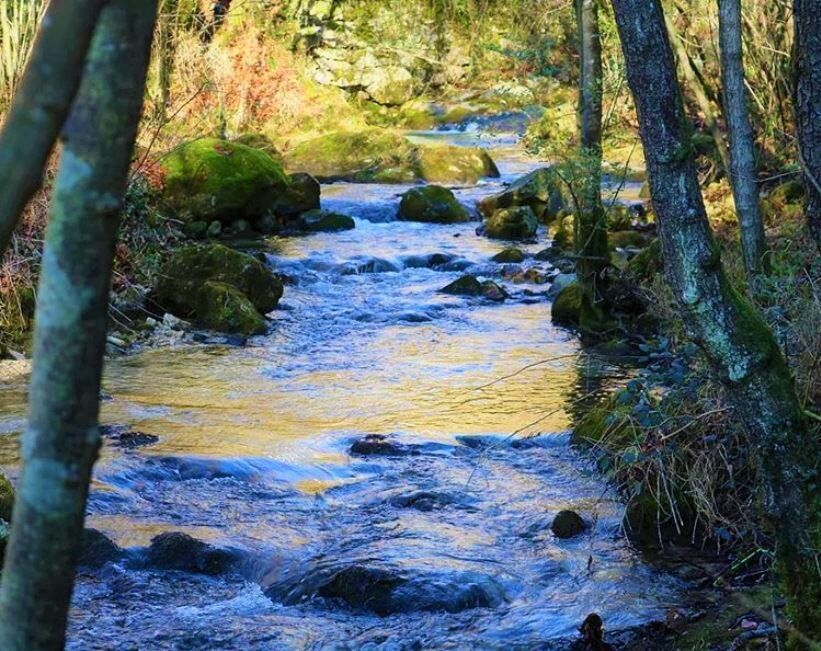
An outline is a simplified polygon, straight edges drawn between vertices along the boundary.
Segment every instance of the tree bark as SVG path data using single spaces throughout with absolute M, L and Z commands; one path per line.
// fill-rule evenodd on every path
M 691 145 L 691 126 L 687 121 L 676 76 L 675 65 L 660 0 L 612 0 L 626 64 L 628 82 L 635 98 L 646 159 L 653 205 L 658 218 L 667 278 L 679 303 L 688 333 L 705 353 L 728 390 L 727 395 L 745 425 L 755 453 L 764 515 L 771 522 L 776 541 L 776 550 L 794 625 L 808 637 L 816 636 L 821 628 L 821 576 L 818 571 L 818 548 L 821 537 L 821 505 L 817 494 L 818 477 L 814 452 L 817 448 L 804 419 L 791 374 L 770 330 L 755 309 L 728 283 L 706 216 Z
M 41 23 L 29 62 L 0 135 L 0 259 L 6 250 L 22 211 L 40 185 L 46 162 L 66 118 L 79 83 L 87 51 L 100 10 L 107 0 L 51 0 Z
M 794 26 L 794 109 L 798 144 L 807 192 L 806 216 L 809 230 L 817 245 L 821 250 L 821 0 L 794 0 L 793 6 Z
M 63 147 L 47 231 L 38 298 L 28 424 L 22 443 L 22 469 L 0 591 L 0 647 L 5 651 L 51 651 L 63 648 L 76 559 L 79 555 L 90 475 L 100 443 L 98 427 L 99 394 L 106 332 L 108 297 L 117 226 L 142 104 L 157 0 L 112 0 L 101 12 L 75 103 L 63 132 Z
M 751 278 L 765 271 L 767 264 L 765 235 L 759 205 L 759 196 L 755 160 L 754 134 L 750 119 L 742 56 L 741 0 L 718 0 L 719 16 L 719 31 L 723 93 L 730 145 L 730 175 L 736 211 L 740 226 L 741 247 L 746 271 Z
M 601 294 L 602 273 L 607 264 L 608 255 L 606 216 L 601 199 L 602 129 L 602 65 L 597 0 L 576 0 L 576 12 L 579 38 L 580 72 L 578 111 L 581 167 L 583 176 L 574 232 L 577 274 L 583 291 L 584 301 L 580 323 L 583 329 L 598 330 L 603 320 L 603 300 Z

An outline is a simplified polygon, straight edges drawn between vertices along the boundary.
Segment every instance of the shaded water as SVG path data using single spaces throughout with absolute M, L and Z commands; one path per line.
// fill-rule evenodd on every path
M 503 267 L 488 260 L 503 247 L 475 234 L 477 223 L 443 226 L 394 221 L 401 186 L 335 184 L 323 187 L 323 207 L 355 216 L 356 230 L 271 241 L 270 264 L 291 279 L 270 335 L 253 339 L 247 348 L 187 347 L 149 351 L 107 363 L 103 420 L 160 436 L 157 445 L 127 452 L 107 445 L 95 472 L 87 522 L 127 548 L 145 547 L 160 532 L 181 531 L 229 551 L 236 562 L 216 576 L 165 570 L 122 561 L 79 573 L 70 625 L 70 649 L 522 648 L 562 647 L 588 612 L 599 612 L 611 630 L 638 625 L 660 615 L 677 597 L 679 586 L 643 564 L 618 533 L 622 508 L 567 445 L 568 401 L 587 390 L 574 335 L 551 325 L 547 285 L 505 283 L 512 296 L 504 305 L 436 293 L 466 270 L 499 281 Z M 318 589 L 317 578 L 352 569 L 399 577 L 410 594 L 384 618 L 370 602 L 355 608 Z M 466 205 L 538 165 L 520 154 L 511 135 L 495 134 L 489 141 L 504 178 L 456 191 Z M 0 444 L 9 474 L 15 475 L 16 439 L 24 411 L 22 386 L 0 386 Z M 358 457 L 348 453 L 351 442 L 367 434 L 391 434 L 414 452 L 402 457 Z M 579 510 L 593 525 L 584 536 L 556 541 L 548 529 L 552 516 L 564 507 Z M 473 144 L 476 134 L 418 134 L 418 138 Z M 543 435 L 522 442 L 514 432 Z M 549 263 L 526 263 L 551 273 Z M 524 366 L 548 361 L 517 374 Z

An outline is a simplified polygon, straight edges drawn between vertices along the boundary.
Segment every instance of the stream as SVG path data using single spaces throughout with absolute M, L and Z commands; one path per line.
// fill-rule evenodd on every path
M 69 649 L 465 649 L 565 648 L 588 612 L 600 613 L 609 632 L 656 620 L 680 600 L 685 585 L 645 564 L 620 533 L 622 507 L 588 463 L 569 447 L 570 403 L 589 390 L 590 382 L 607 384 L 622 371 L 603 363 L 593 368 L 579 361 L 580 344 L 572 332 L 550 325 L 549 284 L 513 283 L 501 277 L 504 265 L 489 261 L 504 245 L 476 235 L 477 223 L 438 225 L 395 221 L 399 197 L 408 186 L 339 183 L 322 187 L 322 207 L 354 216 L 356 230 L 271 240 L 266 251 L 272 267 L 290 279 L 269 335 L 252 338 L 246 347 L 184 346 L 150 350 L 107 361 L 102 422 L 160 437 L 154 445 L 129 449 L 106 444 L 95 472 L 86 521 L 128 551 L 115 561 L 79 569 L 69 627 Z M 455 191 L 466 206 L 542 164 L 524 156 L 513 133 L 501 132 L 497 129 L 420 133 L 414 139 L 490 147 L 503 177 Z M 0 384 L 0 463 L 12 478 L 17 476 L 17 447 L 25 413 L 25 386 L 12 382 Z M 446 295 L 437 291 L 466 272 L 502 282 L 512 296 L 503 303 Z M 181 550 L 176 566 L 148 548 L 155 535 L 180 531 L 210 546 Z M 553 515 L 570 508 L 584 516 L 589 528 L 575 539 L 557 540 L 549 530 Z M 402 455 L 352 455 L 351 444 L 374 433 L 389 436 Z M 528 259 L 524 265 L 555 274 L 549 263 Z M 543 231 L 539 243 L 521 247 L 532 254 L 548 245 Z

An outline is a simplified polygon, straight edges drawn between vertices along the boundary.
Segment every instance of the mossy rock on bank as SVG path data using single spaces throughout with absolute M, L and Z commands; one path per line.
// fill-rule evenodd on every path
M 645 282 L 650 280 L 657 274 L 663 271 L 663 260 L 660 240 L 656 239 L 632 258 L 627 265 L 627 272 L 636 279 Z
M 218 220 L 226 224 L 239 219 L 255 220 L 268 212 L 277 198 L 289 189 L 290 182 L 281 165 L 264 152 L 244 145 L 211 138 L 203 138 L 186 143 L 171 151 L 159 163 L 163 176 L 163 196 L 179 217 L 186 221 L 205 221 Z
M 562 289 L 556 296 L 553 301 L 551 311 L 551 319 L 554 324 L 566 326 L 578 326 L 580 321 L 582 308 L 583 296 L 581 285 L 577 282 L 573 282 Z
M 269 208 L 270 212 L 280 217 L 291 218 L 308 211 L 319 209 L 321 189 L 318 180 L 309 174 L 302 172 L 298 172 L 289 176 L 290 183 L 272 202 Z
M 313 137 L 297 144 L 285 154 L 285 165 L 289 169 L 307 172 L 322 180 L 372 181 L 380 173 L 386 174 L 392 170 L 407 168 L 413 160 L 414 148 L 406 138 L 397 133 L 376 128 L 355 131 L 339 131 Z
M 218 330 L 246 334 L 257 334 L 265 331 L 265 322 L 262 315 L 274 309 L 283 293 L 283 284 L 266 266 L 252 256 L 215 243 L 203 245 L 190 245 L 174 252 L 161 269 L 160 278 L 154 293 L 156 302 L 164 309 L 182 318 L 192 319 L 201 326 Z
M 476 184 L 482 177 L 498 178 L 500 173 L 491 156 L 484 149 L 441 145 L 439 146 L 422 146 L 418 148 L 416 157 L 417 175 L 420 179 L 434 183 L 445 183 Z
M 588 446 L 599 446 L 606 442 L 611 446 L 617 449 L 626 446 L 636 440 L 637 434 L 631 423 L 630 414 L 632 409 L 631 405 L 620 405 L 615 396 L 601 404 L 591 407 L 584 416 L 576 422 L 571 435 L 571 443 L 575 445 Z
M 629 230 L 623 230 L 619 231 L 612 231 L 608 233 L 608 247 L 612 250 L 619 248 L 623 249 L 628 248 L 642 249 L 646 246 L 653 240 L 652 236 L 644 232 Z
M 298 221 L 300 229 L 307 232 L 332 232 L 337 231 L 350 230 L 355 228 L 355 222 L 353 218 L 347 215 L 325 210 L 312 210 L 302 214 Z
M 646 486 L 642 486 L 642 491 L 631 497 L 627 503 L 623 523 L 625 532 L 629 540 L 638 547 L 646 549 L 663 546 L 667 541 L 685 545 L 690 543 L 695 519 L 695 514 L 688 500 L 680 492 L 674 496 L 675 515 L 666 497 L 660 503 L 656 496 L 650 493 Z
M 462 223 L 470 220 L 470 213 L 456 198 L 452 191 L 446 188 L 435 185 L 411 188 L 401 198 L 397 216 L 399 220 L 432 223 Z
M 378 128 L 368 128 L 363 130 L 330 132 L 298 143 L 284 155 L 287 169 L 308 172 L 321 180 L 384 183 L 408 183 L 420 180 L 438 183 L 474 183 L 485 176 L 498 176 L 499 172 L 489 154 L 482 149 L 451 146 L 416 146 L 400 133 Z
M 519 206 L 497 210 L 486 220 L 484 228 L 486 236 L 493 239 L 514 240 L 526 240 L 535 237 L 538 227 L 537 217 L 529 206 Z
M 549 168 L 541 168 L 522 177 L 514 182 L 506 189 L 498 194 L 486 197 L 479 202 L 479 212 L 487 218 L 491 216 L 500 209 L 526 206 L 532 209 L 537 218 L 546 223 L 553 220 L 568 207 L 559 180 L 554 171 Z
M 267 331 L 267 322 L 247 296 L 234 286 L 221 282 L 207 281 L 194 290 L 193 296 L 197 321 L 202 327 L 229 333 L 237 333 L 249 335 L 262 334 Z
M 771 190 L 767 196 L 761 201 L 761 209 L 764 220 L 769 224 L 775 224 L 802 220 L 804 215 L 806 199 L 806 190 L 803 184 L 797 180 L 791 180 L 780 184 Z

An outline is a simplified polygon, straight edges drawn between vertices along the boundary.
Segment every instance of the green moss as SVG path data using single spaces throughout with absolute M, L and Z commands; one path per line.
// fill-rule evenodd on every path
M 655 275 L 663 270 L 663 263 L 660 240 L 656 239 L 649 245 L 632 258 L 627 265 L 628 272 L 636 279 L 643 282 L 651 280 Z
M 208 281 L 195 290 L 194 302 L 196 307 L 196 317 L 198 324 L 204 327 L 224 332 L 251 335 L 266 333 L 267 323 L 264 318 L 245 295 L 235 287 L 222 282 Z
M 0 473 L 0 519 L 9 522 L 11 521 L 12 511 L 15 498 L 15 490 L 10 480 L 4 475 Z
M 256 219 L 268 211 L 275 200 L 291 183 L 280 165 L 266 153 L 243 145 L 210 138 L 204 138 L 181 145 L 160 160 L 163 176 L 164 198 L 183 220 L 209 220 L 215 219 L 227 223 L 239 219 Z
M 471 218 L 468 210 L 460 203 L 449 189 L 434 185 L 412 188 L 403 195 L 399 205 L 398 219 L 408 221 L 444 223 L 458 223 L 467 221 Z
M 355 228 L 355 222 L 353 218 L 347 215 L 332 212 L 323 210 L 313 210 L 303 214 L 300 219 L 300 225 L 303 230 L 310 232 L 330 232 L 335 231 L 350 230 Z
M 275 161 L 282 163 L 282 154 L 270 138 L 262 133 L 249 133 L 241 135 L 234 139 L 234 142 L 263 152 L 269 155 Z
M 162 307 L 183 317 L 196 316 L 197 304 L 194 297 L 196 288 L 208 281 L 230 284 L 245 294 L 260 312 L 267 313 L 275 308 L 283 292 L 282 282 L 264 265 L 252 256 L 216 243 L 202 245 L 191 245 L 173 252 L 161 270 L 160 279 L 155 292 L 157 301 Z
M 528 206 L 518 206 L 513 208 L 499 209 L 485 221 L 485 234 L 492 239 L 516 240 L 530 239 L 535 237 L 538 227 L 538 221 L 532 209 Z
M 527 206 L 531 208 L 538 219 L 547 223 L 555 218 L 567 208 L 567 206 L 560 183 L 554 171 L 549 168 L 542 168 L 526 175 L 517 180 L 501 193 L 482 199 L 479 203 L 479 212 L 486 217 L 491 217 L 498 209 L 522 206 Z
M 641 548 L 657 547 L 666 542 L 674 541 L 683 544 L 689 543 L 694 519 L 694 513 L 687 498 L 675 487 L 671 488 L 676 508 L 676 517 L 672 513 L 666 496 L 660 504 L 656 495 L 650 493 L 645 482 L 639 493 L 632 496 L 628 502 L 624 517 L 624 529 L 631 542 Z
M 374 178 L 376 174 L 392 168 L 407 168 L 412 166 L 414 149 L 410 142 L 400 134 L 376 128 L 369 128 L 356 131 L 337 131 L 307 139 L 299 143 L 285 154 L 285 162 L 288 169 L 296 171 L 307 172 L 321 179 L 341 179 L 364 181 Z
M 583 296 L 582 288 L 576 281 L 562 289 L 552 302 L 551 315 L 552 322 L 558 325 L 571 326 L 578 326 L 581 315 Z
M 790 180 L 775 187 L 761 203 L 762 216 L 768 224 L 778 224 L 803 220 L 806 198 L 806 190 L 801 182 L 797 180 Z
M 612 398 L 603 404 L 591 407 L 585 414 L 574 426 L 571 437 L 571 443 L 576 445 L 593 446 L 602 444 L 606 441 L 610 449 L 619 450 L 624 448 L 636 440 L 637 434 L 632 424 L 629 416 L 632 409 L 629 405 L 620 405 L 616 399 Z
M 418 148 L 416 155 L 417 162 L 416 167 L 417 176 L 421 179 L 431 182 L 442 183 L 467 183 L 474 184 L 480 179 L 486 177 L 500 177 L 499 171 L 489 154 L 483 149 L 452 146 L 423 146 Z

